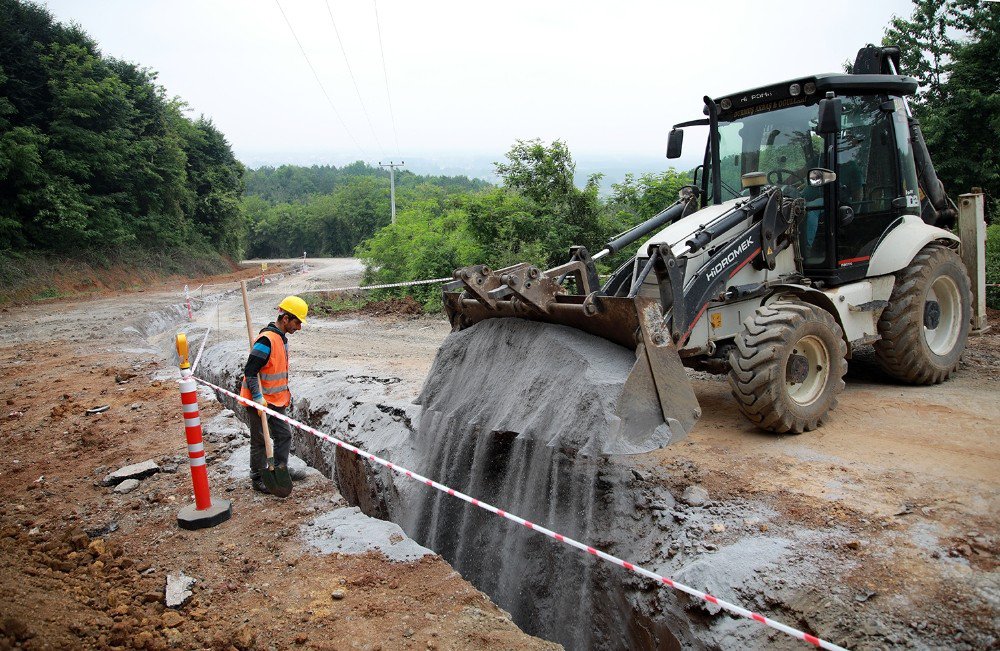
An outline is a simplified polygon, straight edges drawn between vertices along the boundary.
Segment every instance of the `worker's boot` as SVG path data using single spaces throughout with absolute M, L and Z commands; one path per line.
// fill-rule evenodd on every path
M 264 483 L 262 479 L 259 475 L 251 475 L 251 484 L 254 491 L 266 494 L 272 493 Z

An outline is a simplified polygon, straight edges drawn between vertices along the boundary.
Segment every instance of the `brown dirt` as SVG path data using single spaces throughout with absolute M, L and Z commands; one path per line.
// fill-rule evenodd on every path
M 172 291 L 180 293 L 186 284 L 193 291 L 200 285 L 215 285 L 259 278 L 261 274 L 259 267 L 249 267 L 231 263 L 232 270 L 225 273 L 187 277 L 175 274 L 161 274 L 151 270 L 144 270 L 120 265 L 98 269 L 85 265 L 77 266 L 67 262 L 67 269 L 56 268 L 43 286 L 28 283 L 21 289 L 12 294 L 0 292 L 0 305 L 6 305 L 4 311 L 26 304 L 45 305 L 73 300 L 120 296 L 145 292 Z M 284 273 L 293 265 L 287 264 L 270 265 L 266 274 Z M 37 298 L 37 292 L 43 290 L 54 291 L 55 295 L 48 298 Z M 198 293 L 192 293 L 192 297 L 197 297 Z
M 721 377 L 695 382 L 704 416 L 686 441 L 651 454 L 651 460 L 668 470 L 675 492 L 694 482 L 703 485 L 715 499 L 740 498 L 762 503 L 776 510 L 784 527 L 846 532 L 850 539 L 828 549 L 843 570 L 835 581 L 859 594 L 872 593 L 874 600 L 864 607 L 880 609 L 880 617 L 911 623 L 920 636 L 932 633 L 971 643 L 965 632 L 996 630 L 996 608 L 984 608 L 981 587 L 1000 564 L 1000 456 L 995 445 L 1000 419 L 996 398 L 1000 385 L 1000 313 L 991 310 L 992 330 L 971 338 L 960 369 L 947 383 L 926 387 L 903 387 L 885 378 L 869 353 L 851 359 L 846 388 L 836 409 L 819 430 L 798 435 L 775 435 L 759 432 L 741 417 Z
M 214 496 L 234 500 L 234 518 L 216 528 L 191 533 L 176 526 L 177 510 L 192 500 L 190 477 L 182 460 L 183 440 L 175 382 L 149 379 L 159 364 L 124 354 L 88 352 L 69 342 L 52 341 L 0 348 L 7 365 L 6 383 L 10 390 L 2 416 L 5 453 L 0 465 L 0 489 L 6 497 L 0 508 L 0 585 L 6 586 L 0 605 L 0 648 L 197 648 L 242 649 L 303 647 L 320 649 L 357 648 L 552 648 L 548 644 L 524 635 L 504 614 L 435 555 L 407 565 L 388 563 L 380 555 L 348 556 L 312 554 L 295 535 L 299 527 L 339 498 L 325 479 L 315 478 L 298 485 L 292 499 L 282 500 L 250 492 L 248 485 L 212 473 Z M 165 465 L 181 463 L 177 472 L 154 474 L 132 492 L 121 496 L 98 484 L 104 474 L 120 466 L 151 458 Z M 165 575 L 181 570 L 197 578 L 192 601 L 178 610 L 163 606 Z M 107 404 L 111 409 L 97 416 L 84 415 L 87 408 Z M 202 404 L 205 419 L 220 407 Z M 340 601 L 330 597 L 337 588 L 346 594 Z

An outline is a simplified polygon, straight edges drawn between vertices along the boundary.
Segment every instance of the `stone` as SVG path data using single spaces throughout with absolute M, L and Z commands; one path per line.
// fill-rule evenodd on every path
M 163 614 L 162 619 L 163 625 L 168 628 L 174 628 L 180 625 L 184 620 L 183 616 L 176 611 L 170 610 Z
M 339 589 L 335 590 L 331 593 L 331 598 L 334 600 L 342 600 L 346 594 L 344 590 Z
M 160 467 L 154 460 L 150 459 L 140 463 L 125 466 L 107 475 L 100 483 L 104 486 L 111 486 L 119 484 L 128 479 L 143 479 L 160 471 Z
M 118 494 L 126 494 L 131 492 L 140 486 L 140 481 L 136 479 L 126 479 L 117 485 L 112 491 Z
M 707 490 L 698 485 L 689 485 L 684 491 L 681 497 L 681 501 L 691 506 L 702 506 L 708 502 L 709 496 Z
M 165 605 L 169 608 L 177 608 L 185 604 L 193 595 L 191 588 L 196 580 L 192 577 L 186 576 L 183 571 L 177 574 L 171 574 L 167 576 L 165 590 Z

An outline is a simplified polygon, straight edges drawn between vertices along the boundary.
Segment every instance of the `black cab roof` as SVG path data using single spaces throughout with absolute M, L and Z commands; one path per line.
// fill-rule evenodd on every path
M 912 95 L 916 92 L 919 83 L 913 78 L 905 75 L 826 73 L 778 83 L 727 95 L 714 100 L 719 109 L 719 119 L 725 120 L 799 104 L 813 104 L 831 91 L 838 95 L 875 95 L 882 94 L 899 96 Z

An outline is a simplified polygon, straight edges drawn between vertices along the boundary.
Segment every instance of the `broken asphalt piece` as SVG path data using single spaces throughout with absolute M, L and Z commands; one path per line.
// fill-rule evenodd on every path
M 139 487 L 140 483 L 139 479 L 126 479 L 120 483 L 113 489 L 116 494 L 127 494 Z
M 191 588 L 197 580 L 192 577 L 186 576 L 182 570 L 179 574 L 169 574 L 166 579 L 165 592 L 165 605 L 169 608 L 177 608 L 184 605 L 193 595 Z
M 107 475 L 101 482 L 101 486 L 109 486 L 116 485 L 127 479 L 143 479 L 152 475 L 160 471 L 159 465 L 151 459 L 138 463 L 125 466 Z
M 117 530 L 119 527 L 118 522 L 112 521 L 100 527 L 86 530 L 84 531 L 91 539 L 102 537 Z
M 707 490 L 697 485 L 691 485 L 685 489 L 681 497 L 681 501 L 691 506 L 702 506 L 710 500 Z
M 93 415 L 102 413 L 110 409 L 110 405 L 103 405 L 101 406 L 95 407 L 86 410 L 86 415 Z

